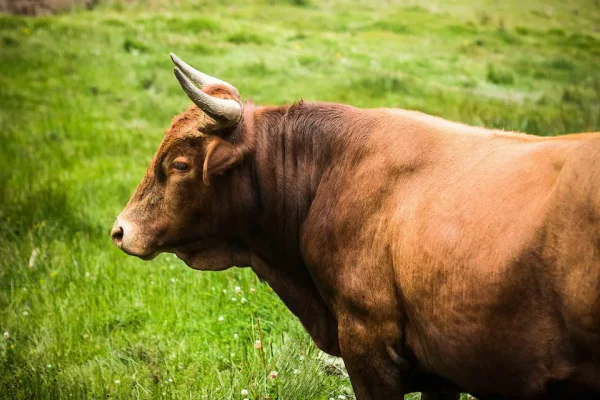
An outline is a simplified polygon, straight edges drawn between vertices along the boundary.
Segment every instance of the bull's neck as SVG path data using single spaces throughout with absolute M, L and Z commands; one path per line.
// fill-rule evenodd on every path
M 258 108 L 254 113 L 254 131 L 255 149 L 253 171 L 253 179 L 257 195 L 258 211 L 255 217 L 260 242 L 265 248 L 255 249 L 273 262 L 302 263 L 300 237 L 303 224 L 306 219 L 324 174 L 330 173 L 337 157 L 341 157 L 349 137 L 343 125 L 348 123 L 347 114 L 351 107 L 334 104 L 300 102 L 291 106 Z

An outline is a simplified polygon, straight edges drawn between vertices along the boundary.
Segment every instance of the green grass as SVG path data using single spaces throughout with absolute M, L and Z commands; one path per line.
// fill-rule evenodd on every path
M 347 0 L 179 1 L 176 9 L 165 0 L 135 3 L 100 0 L 94 10 L 37 18 L 0 16 L 0 330 L 10 336 L 0 340 L 0 398 L 164 398 L 241 399 L 240 390 L 248 389 L 250 399 L 326 399 L 352 395 L 348 379 L 326 364 L 298 322 L 270 289 L 247 270 L 234 269 L 221 273 L 202 273 L 186 268 L 179 260 L 164 255 L 149 263 L 125 256 L 113 246 L 107 233 L 146 168 L 172 116 L 184 110 L 189 102 L 173 77 L 168 52 L 173 51 L 198 68 L 236 84 L 243 96 L 259 103 L 286 103 L 301 99 L 345 102 L 364 107 L 405 107 L 472 124 L 547 135 L 600 129 L 600 37 L 596 30 L 600 20 L 598 1 L 565 2 L 556 0 L 504 1 L 351 2 Z M 255 349 L 260 318 L 263 349 Z M 267 376 L 272 369 L 280 373 L 275 381 Z

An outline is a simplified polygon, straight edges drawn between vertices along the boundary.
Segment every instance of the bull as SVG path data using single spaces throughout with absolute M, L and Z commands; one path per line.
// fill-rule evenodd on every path
M 124 252 L 149 261 L 161 252 L 173 252 L 189 266 L 199 270 L 223 270 L 233 266 L 247 266 L 270 285 L 323 351 L 343 358 L 357 399 L 401 399 L 406 392 L 423 391 L 428 398 L 453 398 L 461 391 L 499 398 L 541 399 L 560 398 L 600 398 L 600 133 L 578 134 L 550 138 L 467 126 L 417 112 L 398 109 L 359 109 L 347 105 L 302 101 L 286 106 L 259 106 L 243 101 L 233 85 L 198 71 L 172 54 L 175 76 L 194 105 L 174 118 L 146 173 L 110 233 L 115 244 Z

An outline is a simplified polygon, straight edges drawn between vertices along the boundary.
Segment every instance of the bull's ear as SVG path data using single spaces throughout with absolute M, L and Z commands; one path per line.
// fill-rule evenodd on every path
M 242 146 L 232 144 L 215 136 L 208 145 L 206 151 L 206 155 L 203 167 L 203 179 L 206 185 L 210 184 L 210 177 L 216 175 L 220 175 L 241 162 L 247 153 Z

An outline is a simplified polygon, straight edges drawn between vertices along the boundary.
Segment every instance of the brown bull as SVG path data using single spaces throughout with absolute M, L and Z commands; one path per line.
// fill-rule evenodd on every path
M 466 126 L 412 111 L 385 109 L 364 110 L 337 104 L 299 102 L 291 106 L 261 107 L 241 103 L 238 91 L 229 84 L 196 71 L 173 55 L 176 77 L 195 105 L 174 119 L 147 172 L 112 231 L 113 240 L 124 252 L 149 260 L 160 252 L 175 252 L 190 268 L 219 271 L 234 266 L 248 266 L 267 282 L 301 321 L 321 350 L 344 358 L 357 399 L 400 399 L 408 391 L 466 391 L 477 394 L 528 399 L 549 398 L 597 398 L 600 394 L 600 134 L 583 134 L 549 138 Z

